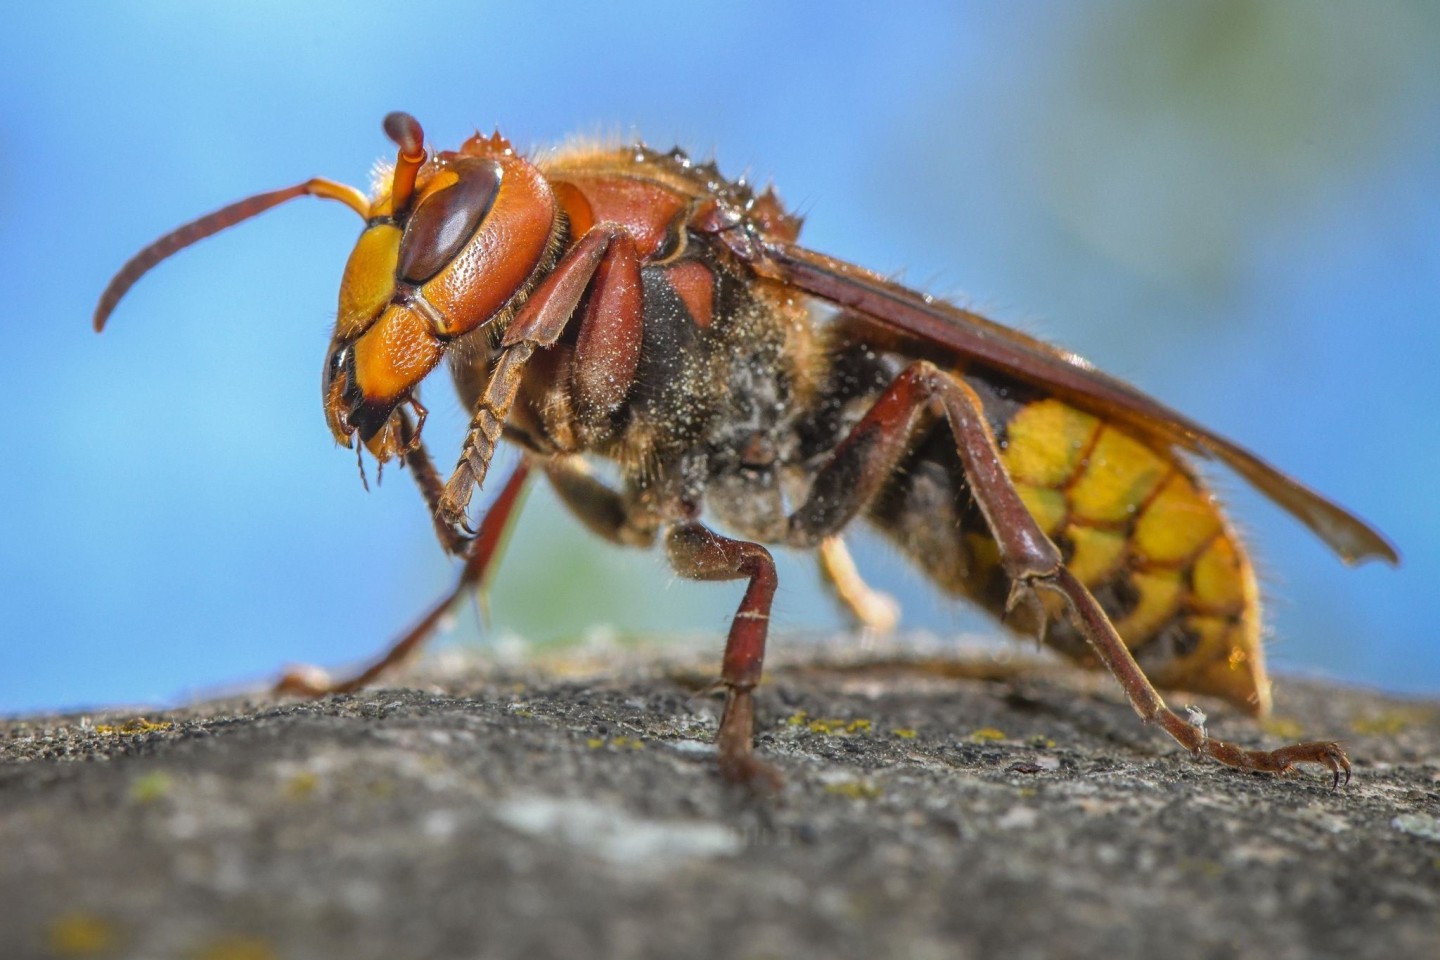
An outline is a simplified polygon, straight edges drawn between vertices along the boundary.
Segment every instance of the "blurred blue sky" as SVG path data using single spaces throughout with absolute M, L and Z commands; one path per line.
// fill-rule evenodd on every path
M 890 272 L 1065 344 L 1255 450 L 1375 522 L 1401 546 L 1404 567 L 1346 569 L 1300 526 L 1224 473 L 1218 479 L 1263 568 L 1276 663 L 1400 691 L 1440 693 L 1440 655 L 1432 635 L 1440 573 L 1440 432 L 1433 423 L 1440 396 L 1440 15 L 1427 3 L 996 3 L 881 8 L 873 4 L 596 4 L 546 10 L 520 3 L 23 5 L 7 19 L 7 55 L 0 67 L 0 235 L 13 280 L 0 320 L 0 380 L 10 398 L 13 450 L 0 480 L 0 712 L 154 700 L 273 674 L 285 661 L 354 662 L 380 650 L 451 578 L 407 476 L 364 494 L 350 453 L 335 449 L 321 418 L 318 379 L 340 271 L 358 226 L 336 205 L 297 202 L 185 253 L 142 281 L 97 338 L 89 314 L 109 275 L 138 247 L 175 225 L 243 196 L 320 174 L 362 185 L 386 148 L 378 122 L 392 108 L 413 111 L 438 146 L 497 124 L 519 145 L 544 145 L 574 134 L 630 135 L 716 154 L 726 172 L 749 170 L 806 214 L 809 245 Z M 628 554 L 597 544 L 535 494 L 491 595 L 492 635 L 561 638 L 595 625 L 714 633 L 717 654 L 739 587 L 676 583 L 658 554 Z M 869 538 L 860 538 L 861 567 L 905 602 L 907 625 L 942 633 L 983 628 Z M 777 611 L 782 631 L 837 623 L 804 556 L 786 561 Z M 429 386 L 434 448 L 445 466 L 463 419 L 447 383 Z M 474 617 L 462 612 L 457 636 L 478 636 Z

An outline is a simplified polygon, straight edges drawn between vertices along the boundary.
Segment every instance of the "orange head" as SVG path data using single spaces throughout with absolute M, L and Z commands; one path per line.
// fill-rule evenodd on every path
M 337 441 L 349 447 L 354 433 L 378 459 L 385 460 L 401 450 L 393 414 L 438 363 L 455 340 L 507 317 L 551 258 L 559 206 L 542 174 L 498 136 L 470 138 L 459 151 L 427 157 L 420 125 L 407 114 L 393 113 L 385 118 L 385 131 L 400 148 L 392 176 L 370 199 L 352 187 L 317 178 L 290 188 L 248 198 L 173 231 L 140 252 L 113 278 L 94 313 L 98 331 L 127 289 L 155 264 L 182 248 L 294 197 L 309 195 L 345 202 L 367 221 L 342 276 L 337 318 L 324 370 L 322 387 L 326 420 Z

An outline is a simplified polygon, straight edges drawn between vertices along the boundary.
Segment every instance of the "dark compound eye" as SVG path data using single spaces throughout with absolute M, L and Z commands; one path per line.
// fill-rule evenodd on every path
M 348 344 L 333 348 L 328 359 L 322 385 L 323 390 L 328 393 L 332 385 L 341 375 L 350 360 L 351 348 Z
M 354 409 L 363 399 L 363 395 L 358 386 L 355 370 L 355 354 L 352 346 L 347 344 L 335 347 L 328 358 L 322 382 L 322 392 L 328 403 L 332 398 L 332 392 L 338 388 L 342 391 L 339 398 L 344 401 L 346 410 Z
M 423 283 L 439 272 L 458 254 L 474 233 L 491 207 L 499 189 L 501 172 L 498 164 L 483 162 L 466 165 L 459 169 L 460 180 L 426 197 L 418 206 L 407 222 L 399 250 L 398 273 L 403 280 L 416 284 Z

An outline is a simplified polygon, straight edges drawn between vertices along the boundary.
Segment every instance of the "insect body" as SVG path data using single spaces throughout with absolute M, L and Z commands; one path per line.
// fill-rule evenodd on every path
M 796 244 L 799 226 L 769 190 L 760 195 L 679 154 L 635 148 L 567 150 L 530 162 L 496 134 L 429 158 L 414 118 L 392 113 L 384 127 L 400 149 L 373 196 L 321 178 L 239 202 L 167 235 L 129 261 L 103 294 L 94 319 L 98 330 L 137 277 L 176 250 L 298 195 L 342 201 L 366 221 L 346 268 L 322 383 L 326 419 L 338 442 L 411 467 L 445 548 L 466 557 L 460 580 L 376 666 L 342 684 L 287 676 L 282 688 L 312 694 L 361 686 L 422 642 L 451 603 L 483 580 L 525 482 L 538 469 L 587 528 L 616 543 L 645 547 L 660 540 L 681 576 L 748 582 L 727 641 L 721 679 L 728 695 L 718 734 L 721 770 L 732 779 L 773 784 L 776 775 L 753 755 L 753 690 L 759 681 L 776 574 L 766 543 L 813 549 L 851 607 L 863 615 L 865 592 L 838 539 L 846 524 L 863 516 L 886 534 L 943 590 L 972 600 L 1083 663 L 1110 669 L 1143 719 L 1157 722 L 1186 748 L 1240 768 L 1280 772 L 1309 761 L 1349 777 L 1349 762 L 1338 744 L 1322 741 L 1257 752 L 1217 740 L 1167 708 L 1153 683 L 1215 694 L 1258 714 L 1269 708 L 1255 581 L 1243 547 L 1187 461 L 1187 454 L 1220 458 L 1309 526 L 1348 561 L 1398 556 L 1374 529 L 1239 448 L 1070 354 Z M 472 418 L 455 470 L 443 481 L 426 451 L 418 384 L 445 359 Z M 468 526 L 467 505 L 502 438 L 524 454 L 477 530 Z M 618 489 L 598 481 L 587 464 L 599 457 L 617 465 Z

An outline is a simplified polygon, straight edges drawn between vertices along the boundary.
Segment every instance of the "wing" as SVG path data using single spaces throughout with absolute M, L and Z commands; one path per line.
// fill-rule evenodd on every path
M 1349 564 L 1375 558 L 1398 564 L 1398 553 L 1383 535 L 1354 515 L 1269 465 L 1259 457 L 1123 382 L 1100 371 L 1081 358 L 948 303 L 917 292 L 857 266 L 793 245 L 734 231 L 726 244 L 761 274 L 873 319 L 877 324 L 905 337 L 951 351 L 966 363 L 998 371 L 1038 387 L 1106 420 L 1122 423 L 1141 434 L 1206 457 L 1219 459 L 1307 526 Z

